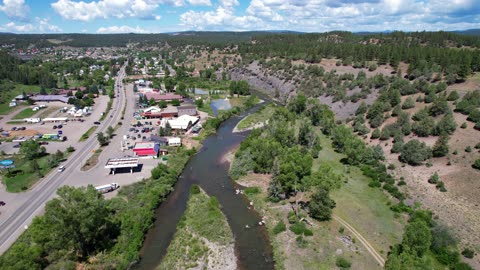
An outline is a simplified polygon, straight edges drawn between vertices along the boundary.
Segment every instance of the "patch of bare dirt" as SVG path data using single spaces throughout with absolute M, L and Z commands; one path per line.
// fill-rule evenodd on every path
M 240 185 L 246 187 L 251 187 L 255 186 L 259 187 L 262 191 L 263 192 L 267 192 L 268 188 L 270 182 L 272 177 L 271 174 L 261 174 L 251 173 L 246 176 L 242 177 L 238 180 L 236 182 Z

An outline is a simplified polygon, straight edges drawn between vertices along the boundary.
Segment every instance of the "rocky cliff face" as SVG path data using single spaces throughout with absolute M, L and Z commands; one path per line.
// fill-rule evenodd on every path
M 293 82 L 287 81 L 281 79 L 276 76 L 269 75 L 266 71 L 262 71 L 260 66 L 258 65 L 258 61 L 254 61 L 250 64 L 244 68 L 237 67 L 229 70 L 230 78 L 233 80 L 245 80 L 254 88 L 264 92 L 269 95 L 274 96 L 277 88 L 280 96 L 288 96 L 295 91 L 295 86 Z

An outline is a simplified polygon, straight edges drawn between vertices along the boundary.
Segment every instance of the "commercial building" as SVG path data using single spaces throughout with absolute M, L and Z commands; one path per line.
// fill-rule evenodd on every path
M 169 124 L 173 130 L 180 131 L 185 131 L 187 130 L 194 125 L 199 121 L 199 117 L 192 116 L 186 115 L 182 115 L 175 119 L 166 120 Z M 161 125 L 164 126 L 166 125 L 166 121 L 162 121 Z
M 67 104 L 70 97 L 63 95 L 37 95 L 35 96 L 29 97 L 33 100 L 37 102 L 50 102 L 59 101 Z
M 153 98 L 156 102 L 163 101 L 161 100 L 169 102 L 175 100 L 183 101 L 183 97 L 179 95 L 175 94 L 168 93 L 166 94 L 162 94 L 155 92 L 147 92 L 143 95 L 149 100 Z
M 158 157 L 159 149 L 159 145 L 158 143 L 150 142 L 137 142 L 134 147 L 133 150 L 136 156 L 140 157 L 149 158 L 154 158 Z
M 198 115 L 198 114 L 196 106 L 192 105 L 186 105 L 184 106 L 178 106 L 177 108 L 178 112 L 178 116 L 187 115 L 194 116 Z
M 130 173 L 133 173 L 133 169 L 139 166 L 138 165 L 139 158 L 132 157 L 134 158 L 116 158 L 108 159 L 107 163 L 105 164 L 105 168 L 111 170 L 112 174 L 115 174 L 116 170 L 116 169 L 125 168 L 130 168 Z

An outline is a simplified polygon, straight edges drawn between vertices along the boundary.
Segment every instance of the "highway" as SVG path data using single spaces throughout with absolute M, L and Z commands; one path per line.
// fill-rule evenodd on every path
M 69 178 L 81 176 L 80 168 L 85 161 L 99 145 L 96 136 L 92 136 L 83 143 L 82 143 L 63 164 L 66 168 L 65 172 L 59 173 L 55 170 L 42 179 L 41 183 L 37 184 L 33 189 L 26 193 L 27 199 L 12 213 L 0 225 L 0 254 L 3 254 L 15 241 L 32 221 L 34 217 L 42 213 L 46 203 L 56 195 L 57 189 L 65 183 Z M 112 117 L 107 116 L 101 123 L 97 129 L 97 132 L 105 132 L 109 126 L 114 126 L 120 121 L 123 106 L 126 98 L 123 91 L 123 80 L 125 76 L 125 68 L 128 63 L 125 63 L 120 70 L 117 75 L 114 86 L 115 97 L 110 113 Z

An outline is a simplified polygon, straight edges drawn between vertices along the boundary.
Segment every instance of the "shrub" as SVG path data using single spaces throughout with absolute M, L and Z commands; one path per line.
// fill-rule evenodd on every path
M 70 146 L 65 150 L 70 153 L 75 151 L 76 149 L 72 146 Z
M 395 165 L 393 164 L 389 164 L 387 168 L 390 170 L 394 170 L 395 169 Z
M 298 218 L 296 214 L 292 211 L 289 212 L 287 217 L 290 224 L 293 224 L 297 222 L 298 220 Z
M 255 186 L 253 187 L 249 187 L 244 190 L 245 194 L 248 195 L 252 195 L 260 193 L 260 188 Z
M 475 145 L 475 149 L 480 149 L 480 143 L 478 143 Z
M 472 150 L 471 146 L 467 146 L 465 149 L 465 152 L 469 152 L 468 153 L 472 152 Z
M 194 184 L 194 186 L 193 184 L 190 188 L 190 194 L 199 194 L 200 192 L 200 188 L 199 186 Z
M 471 258 L 470 259 L 474 257 L 475 255 L 475 254 L 474 250 L 473 250 L 469 248 L 465 248 L 462 252 L 461 254 L 465 257 L 467 258 Z
M 445 192 L 447 191 L 446 189 L 443 181 L 438 181 L 437 185 L 436 183 L 436 188 L 440 190 L 441 192 Z
M 437 184 L 439 180 L 439 177 L 437 172 L 435 172 L 428 180 L 429 183 L 432 184 Z
M 458 99 L 459 97 L 459 95 L 457 91 L 453 90 L 452 93 L 451 91 L 447 98 L 448 101 L 454 101 Z
M 306 248 L 308 244 L 308 242 L 302 237 L 304 236 L 299 235 L 301 236 L 297 236 L 296 240 L 297 244 L 300 248 Z
M 471 166 L 474 168 L 480 170 L 480 159 L 476 159 L 478 160 L 475 160 L 474 164 Z
M 407 163 L 411 165 L 418 165 L 420 164 L 427 159 L 432 157 L 432 152 L 431 150 L 426 144 L 415 139 L 413 139 L 403 145 L 399 158 L 401 162 Z
M 405 110 L 406 109 L 414 108 L 415 106 L 415 101 L 412 99 L 414 98 L 408 97 L 402 105 L 402 107 L 401 108 Z
M 343 269 L 347 269 L 351 267 L 351 263 L 346 259 L 342 257 L 337 257 L 336 262 L 336 266 L 341 268 Z
M 457 155 L 458 154 L 458 150 L 454 150 L 452 153 L 453 155 Z
M 285 231 L 286 230 L 286 226 L 284 222 L 283 221 L 279 221 L 275 227 L 273 229 L 274 234 L 278 234 Z

